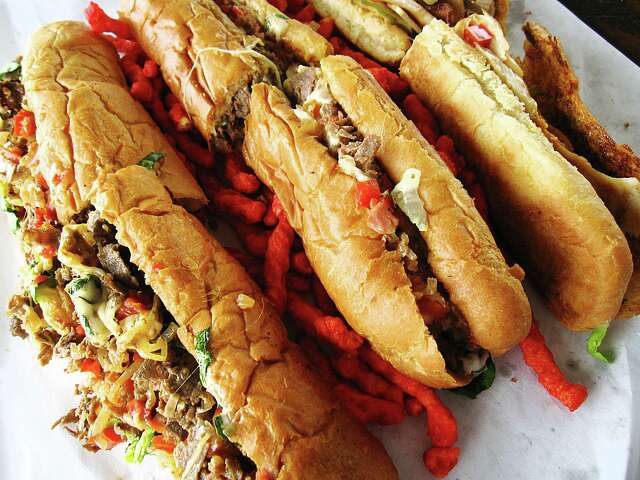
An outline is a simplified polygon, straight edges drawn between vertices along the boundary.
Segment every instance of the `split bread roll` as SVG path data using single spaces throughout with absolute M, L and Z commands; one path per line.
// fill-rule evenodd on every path
M 175 96 L 180 99 L 193 120 L 196 127 L 206 140 L 217 149 L 226 151 L 241 140 L 243 119 L 247 114 L 250 84 L 259 81 L 279 82 L 281 65 L 280 61 L 287 61 L 259 37 L 248 34 L 233 22 L 213 0 L 123 0 L 120 6 L 120 15 L 128 24 L 145 53 L 159 65 L 165 81 Z M 331 44 L 308 26 L 287 17 L 263 0 L 241 0 L 234 2 L 244 11 L 243 15 L 252 16 L 265 30 L 264 35 L 276 40 L 278 48 L 286 50 L 306 62 L 316 62 L 323 56 L 332 53 Z
M 380 9 L 389 10 L 386 6 L 373 0 L 310 0 L 314 8 L 322 17 L 329 17 L 333 19 L 337 28 L 346 38 L 360 49 L 374 57 L 378 61 L 391 65 L 398 65 L 411 44 L 411 38 L 407 31 L 394 22 L 387 16 L 380 14 Z M 392 16 L 394 12 L 389 12 Z
M 426 327 L 401 258 L 396 251 L 387 251 L 384 238 L 368 225 L 366 214 L 355 205 L 356 180 L 339 169 L 336 160 L 317 139 L 317 130 L 309 127 L 279 89 L 261 84 L 254 87 L 243 147 L 246 161 L 279 198 L 292 226 L 302 237 L 307 256 L 327 291 L 351 326 L 368 340 L 373 348 L 402 372 L 430 386 L 441 388 L 454 387 L 469 382 L 470 376 L 449 372 L 437 342 Z M 454 305 L 462 312 L 471 332 L 471 341 L 498 355 L 513 346 L 527 334 L 532 315 L 520 283 L 511 276 L 488 230 L 473 207 L 472 201 L 439 158 L 431 157 L 415 127 L 392 108 L 392 101 L 366 83 L 354 94 L 353 102 L 367 104 L 367 95 L 375 93 L 378 103 L 367 113 L 381 124 L 378 131 L 382 145 L 379 161 L 386 167 L 400 161 L 392 152 L 395 149 L 410 158 L 396 170 L 417 166 L 425 175 L 421 192 L 429 224 L 426 235 L 430 264 L 439 281 L 444 282 Z M 335 84 L 347 81 L 333 78 L 329 71 L 338 74 L 339 66 L 355 66 L 343 57 L 329 57 L 320 63 L 333 93 L 337 91 Z M 393 142 L 389 138 L 402 132 L 402 122 L 407 130 L 406 135 Z M 356 115 L 352 120 L 359 129 L 361 118 Z
M 197 209 L 206 203 L 206 198 L 196 182 L 143 107 L 130 95 L 118 62 L 117 54 L 111 45 L 80 22 L 63 21 L 45 25 L 35 32 L 31 38 L 22 66 L 26 103 L 36 116 L 39 170 L 48 183 L 52 203 L 61 222 L 66 223 L 75 215 L 86 208 L 94 194 L 96 185 L 109 173 L 137 162 L 155 150 L 167 154 L 159 171 L 160 178 L 176 200 L 191 209 Z
M 377 153 L 378 160 L 395 184 L 400 182 L 405 171 L 413 167 L 421 172 L 418 192 L 427 214 L 429 228 L 421 234 L 427 246 L 429 264 L 449 294 L 451 301 L 462 313 L 467 322 L 474 342 L 496 355 L 501 355 L 515 346 L 528 334 L 531 323 L 531 310 L 521 282 L 512 275 L 488 227 L 476 209 L 472 200 L 462 185 L 453 175 L 434 149 L 387 95 L 373 77 L 351 58 L 333 55 L 321 61 L 321 68 L 332 93 L 361 133 L 378 137 L 382 143 Z
M 246 272 L 208 232 L 198 220 L 173 202 L 153 173 L 141 167 L 133 166 L 113 174 L 101 185 L 95 206 L 104 218 L 117 227 L 117 240 L 131 251 L 131 259 L 145 274 L 146 280 L 181 327 L 178 333 L 183 344 L 195 355 L 195 335 L 210 328 L 209 350 L 213 359 L 207 370 L 205 387 L 213 394 L 232 424 L 228 436 L 261 470 L 270 473 L 274 479 L 363 479 L 368 478 L 397 479 L 398 475 L 382 445 L 343 409 L 329 387 L 314 374 L 297 346 L 287 339 L 287 334 L 274 308 L 265 298 Z M 255 301 L 251 307 L 240 308 L 239 295 L 244 295 Z M 153 266 L 159 264 L 167 266 L 159 270 Z
M 528 114 L 523 103 L 492 69 L 485 57 L 464 42 L 455 32 L 439 20 L 428 25 L 416 39 L 401 64 L 401 74 L 411 85 L 413 89 L 436 114 L 447 132 L 452 135 L 478 173 L 488 196 L 495 222 L 503 238 L 543 293 L 551 309 L 566 326 L 574 330 L 586 330 L 611 321 L 618 311 L 632 271 L 631 253 L 625 237 L 612 216 L 589 183 L 553 146 Z

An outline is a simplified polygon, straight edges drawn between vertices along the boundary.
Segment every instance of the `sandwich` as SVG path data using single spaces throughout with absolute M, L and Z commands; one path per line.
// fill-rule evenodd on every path
M 209 144 L 218 151 L 229 151 L 241 142 L 244 118 L 247 114 L 250 86 L 259 81 L 280 82 L 281 73 L 295 60 L 314 63 L 333 50 L 328 41 L 304 24 L 289 18 L 270 5 L 266 0 L 247 0 L 243 2 L 223 2 L 224 8 L 242 20 L 242 24 L 251 29 L 251 34 L 234 23 L 213 0 L 140 1 L 123 1 L 120 7 L 121 15 L 129 24 L 136 40 L 147 55 L 160 66 L 164 78 L 172 92 L 183 104 L 195 126 Z
M 508 15 L 509 0 L 468 1 L 462 0 L 318 0 L 311 0 L 310 4 L 323 17 L 333 19 L 336 27 L 350 42 L 377 61 L 393 66 L 397 66 L 410 46 L 414 36 L 418 34 L 425 25 L 435 18 L 439 19 L 453 26 L 460 20 L 472 14 L 486 13 L 494 17 L 505 26 Z
M 14 218 L 26 263 L 21 291 L 12 298 L 9 309 L 14 334 L 30 338 L 39 348 L 39 358 L 44 364 L 53 356 L 69 359 L 68 370 L 90 372 L 90 378 L 80 388 L 80 405 L 59 420 L 90 450 L 107 449 L 128 440 L 126 459 L 139 463 L 149 451 L 164 456 L 181 478 L 224 475 L 235 478 L 397 478 L 397 473 L 381 444 L 344 410 L 330 387 L 315 374 L 297 346 L 290 341 L 276 311 L 237 261 L 210 234 L 203 224 L 187 210 L 200 210 L 207 200 L 184 162 L 139 103 L 130 95 L 113 46 L 78 22 L 59 22 L 43 26 L 33 36 L 25 57 L 3 76 L 2 92 L 11 92 L 7 102 L 3 97 L 2 187 L 5 206 Z
M 528 92 L 516 64 L 509 61 L 508 45 L 500 29 L 483 15 L 461 21 L 454 29 L 437 20 L 428 24 L 416 38 L 400 66 L 401 75 L 440 119 L 445 129 L 457 142 L 475 169 L 488 195 L 491 213 L 501 237 L 517 261 L 521 262 L 545 298 L 548 305 L 560 321 L 572 330 L 590 330 L 607 324 L 618 314 L 633 268 L 631 253 L 625 236 L 611 213 L 589 182 L 559 150 Z M 464 34 L 471 25 L 484 31 L 489 41 L 479 43 Z
M 547 129 L 552 143 L 589 181 L 612 213 L 628 240 L 634 262 L 634 269 L 631 280 L 624 296 L 618 318 L 629 318 L 640 314 L 640 198 L 640 159 L 629 146 L 617 144 L 586 106 L 579 94 L 579 81 L 573 70 L 558 38 L 554 37 L 543 27 L 533 22 L 527 22 L 523 27 L 526 37 L 524 49 L 523 78 L 544 119 L 548 121 Z
M 499 356 L 518 344 L 530 330 L 531 312 L 520 281 L 512 275 L 488 228 L 466 191 L 427 141 L 365 70 L 348 57 L 332 56 L 322 60 L 319 68 L 297 67 L 284 82 L 297 108 L 277 89 L 263 85 L 254 87 L 243 149 L 246 160 L 261 180 L 276 193 L 291 224 L 301 237 L 311 265 L 349 324 L 398 370 L 432 387 L 448 388 L 462 385 L 485 366 L 488 355 Z

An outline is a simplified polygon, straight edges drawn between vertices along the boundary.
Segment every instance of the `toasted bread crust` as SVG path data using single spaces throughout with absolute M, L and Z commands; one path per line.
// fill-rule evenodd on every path
M 39 151 L 39 169 L 49 185 L 52 203 L 56 208 L 59 219 L 64 223 L 88 206 L 95 193 L 96 187 L 108 173 L 136 163 L 155 150 L 167 154 L 159 170 L 160 178 L 176 199 L 189 207 L 198 208 L 206 203 L 206 198 L 194 179 L 143 107 L 130 96 L 114 50 L 106 41 L 93 33 L 83 23 L 66 21 L 45 25 L 34 33 L 23 62 L 23 76 L 27 102 L 35 115 L 37 127 L 36 135 Z
M 493 72 L 482 56 L 478 54 L 442 22 L 431 22 L 416 39 L 401 65 L 401 74 L 438 117 L 445 128 L 455 139 L 479 173 L 490 201 L 494 217 L 503 237 L 545 295 L 550 307 L 563 323 L 573 330 L 584 330 L 611 321 L 617 313 L 632 271 L 631 255 L 625 237 L 608 210 L 587 181 L 553 147 L 525 111 L 524 107 L 513 93 Z
M 407 32 L 384 17 L 369 10 L 356 1 L 352 0 L 311 0 L 313 7 L 321 16 L 333 18 L 336 26 L 344 36 L 361 50 L 380 62 L 397 66 L 411 44 L 411 38 Z
M 211 140 L 217 124 L 232 108 L 232 101 L 237 92 L 251 84 L 255 79 L 264 77 L 268 69 L 254 56 L 238 53 L 257 41 L 255 37 L 246 34 L 230 20 L 213 0 L 123 0 L 120 6 L 120 15 L 130 25 L 137 40 L 147 55 L 159 65 L 166 83 L 176 97 L 180 99 L 191 116 L 196 127 L 207 140 Z
M 298 59 L 310 64 L 317 64 L 322 58 L 333 53 L 333 48 L 330 42 L 307 25 L 296 20 L 288 17 L 266 0 L 233 0 L 236 4 L 248 8 L 265 30 L 266 34 L 280 43 L 291 51 Z M 274 21 L 277 26 L 280 21 L 279 28 L 273 27 Z
M 111 175 L 101 184 L 95 205 L 103 217 L 117 226 L 117 240 L 131 251 L 131 259 L 145 274 L 146 280 L 181 327 L 179 333 L 182 343 L 195 355 L 195 334 L 210 327 L 210 350 L 213 360 L 207 370 L 205 386 L 215 397 L 234 426 L 229 436 L 258 467 L 278 479 L 367 479 L 371 478 L 398 479 L 397 473 L 381 444 L 342 409 L 331 389 L 314 374 L 297 346 L 288 340 L 286 332 L 273 306 L 264 297 L 245 271 L 208 232 L 198 220 L 173 202 L 151 171 L 134 165 Z M 242 293 L 255 299 L 254 307 L 243 310 L 238 306 L 237 297 Z
M 429 225 L 427 230 L 421 233 L 428 248 L 428 260 L 439 282 L 444 285 L 453 303 L 462 313 L 467 322 L 474 343 L 488 350 L 494 355 L 500 355 L 514 347 L 528 334 L 531 322 L 531 310 L 521 282 L 513 277 L 488 227 L 474 206 L 473 201 L 436 152 L 372 77 L 353 60 L 347 57 L 331 56 L 321 61 L 321 68 L 332 93 L 359 131 L 366 135 L 373 135 L 380 139 L 381 145 L 376 158 L 394 183 L 398 183 L 408 168 L 417 168 L 422 174 L 418 191 L 426 211 Z
M 292 226 L 302 237 L 306 252 L 315 271 L 339 309 L 353 328 L 368 339 L 373 348 L 402 372 L 433 387 L 452 387 L 465 383 L 466 379 L 454 377 L 446 371 L 445 364 L 434 339 L 429 333 L 420 314 L 400 257 L 397 253 L 387 251 L 382 237 L 368 227 L 365 212 L 355 206 L 356 180 L 340 171 L 336 161 L 303 125 L 293 111 L 283 93 L 264 84 L 254 86 L 251 101 L 251 112 L 247 120 L 244 147 L 245 159 L 265 184 L 272 188 L 280 200 Z

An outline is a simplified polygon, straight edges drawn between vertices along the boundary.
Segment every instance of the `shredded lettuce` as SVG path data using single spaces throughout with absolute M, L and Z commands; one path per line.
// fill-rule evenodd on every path
M 212 360 L 211 354 L 209 350 L 210 332 L 210 328 L 208 327 L 197 334 L 195 340 L 196 359 L 199 366 L 200 381 L 204 386 L 206 382 L 206 372 Z
M 587 341 L 587 351 L 592 357 L 604 363 L 612 363 L 614 360 L 614 355 L 612 351 L 604 352 L 600 350 L 601 345 L 607 333 L 609 325 L 605 324 L 598 327 L 593 330 Z
M 214 425 L 217 435 L 221 438 L 225 440 L 230 441 L 227 434 L 230 426 L 228 421 L 224 415 L 220 414 L 215 416 L 213 420 L 214 420 Z
M 490 388 L 494 382 L 496 373 L 495 364 L 489 356 L 485 367 L 468 385 L 461 387 L 449 390 L 450 392 L 474 399 L 482 392 Z
M 162 152 L 152 152 L 139 161 L 138 165 L 143 167 L 149 170 L 153 170 L 156 166 L 157 162 L 165 158 L 166 154 Z
M 404 172 L 401 180 L 392 191 L 391 195 L 396 204 L 407 216 L 414 225 L 421 231 L 427 231 L 427 216 L 422 201 L 419 196 L 418 192 L 418 188 L 420 181 L 421 173 L 418 169 L 410 168 Z
M 151 445 L 154 434 L 154 429 L 148 428 L 138 437 L 134 439 L 130 439 L 130 443 L 127 447 L 125 455 L 125 460 L 129 463 L 141 463 L 148 452 Z

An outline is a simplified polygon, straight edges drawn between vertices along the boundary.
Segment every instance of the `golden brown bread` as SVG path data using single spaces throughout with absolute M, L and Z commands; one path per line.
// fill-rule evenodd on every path
M 544 294 L 551 308 L 561 321 L 574 330 L 588 329 L 612 320 L 618 311 L 632 271 L 631 255 L 625 238 L 612 216 L 591 186 L 553 147 L 526 112 L 524 106 L 491 69 L 487 61 L 470 47 L 441 21 L 434 21 L 417 37 L 401 64 L 401 74 L 438 117 L 447 132 L 451 134 L 480 175 L 491 205 L 493 217 L 505 240 Z
M 326 39 L 307 25 L 287 16 L 266 0 L 233 0 L 234 3 L 249 10 L 254 17 L 263 27 L 267 36 L 275 40 L 289 50 L 300 60 L 309 64 L 317 64 L 322 58 L 333 53 L 333 47 Z
M 118 169 L 136 163 L 153 151 L 161 151 L 167 155 L 159 168 L 160 178 L 179 202 L 194 209 L 206 204 L 206 198 L 194 179 L 143 107 L 130 96 L 123 76 L 120 70 L 116 53 L 108 42 L 92 32 L 82 23 L 65 21 L 45 25 L 33 34 L 23 62 L 23 78 L 28 105 L 35 115 L 37 127 L 38 167 L 50 187 L 51 200 L 57 211 L 59 219 L 64 223 L 88 206 L 97 185 L 105 175 Z
M 179 334 L 184 345 L 194 354 L 194 335 L 210 327 L 209 349 L 213 358 L 206 375 L 206 385 L 233 423 L 228 435 L 259 468 L 278 479 L 397 479 L 397 473 L 381 444 L 342 409 L 329 386 L 312 373 L 299 348 L 290 342 L 274 308 L 265 298 L 246 272 L 210 235 L 202 224 L 182 208 L 173 204 L 170 197 L 152 173 L 136 165 L 116 172 L 100 185 L 96 206 L 102 216 L 117 227 L 117 240 L 131 251 L 131 259 L 145 274 L 146 280 L 181 327 Z M 255 300 L 254 306 L 244 310 L 237 305 L 238 294 L 248 295 Z
M 419 193 L 427 214 L 429 228 L 421 234 L 427 245 L 429 263 L 437 278 L 445 287 L 453 304 L 461 311 L 468 324 L 474 343 L 488 350 L 494 355 L 501 355 L 515 346 L 528 334 L 531 322 L 531 310 L 521 282 L 513 277 L 489 229 L 462 185 L 453 175 L 438 154 L 381 88 L 377 81 L 356 62 L 348 57 L 330 56 L 321 61 L 321 69 L 333 95 L 362 134 L 375 136 L 382 142 L 376 157 L 393 182 L 398 183 L 407 169 L 416 168 L 421 172 Z
M 373 348 L 402 372 L 433 387 L 452 387 L 465 383 L 468 379 L 455 377 L 448 372 L 435 340 L 425 326 L 399 254 L 386 250 L 383 238 L 367 225 L 366 216 L 355 205 L 356 180 L 340 171 L 335 159 L 304 125 L 296 115 L 282 92 L 264 84 L 254 86 L 251 101 L 251 113 L 247 119 L 243 149 L 246 160 L 265 184 L 271 188 L 281 201 L 290 223 L 302 238 L 306 253 L 316 273 L 341 312 L 352 327 L 369 341 Z
M 159 64 L 165 81 L 175 96 L 180 99 L 191 116 L 196 127 L 207 140 L 212 140 L 218 127 L 233 107 L 234 96 L 257 79 L 267 76 L 269 68 L 262 60 L 248 53 L 259 42 L 257 38 L 246 34 L 230 20 L 212 0 L 123 0 L 120 6 L 120 15 L 129 23 L 136 38 L 147 55 Z
M 368 4 L 375 5 L 375 1 L 339 0 L 310 0 L 314 8 L 322 17 L 329 17 L 333 19 L 338 30 L 351 42 L 364 52 L 381 62 L 391 65 L 398 65 L 400 61 L 411 44 L 411 38 L 406 31 L 377 12 L 366 6 Z
M 552 124 L 565 132 L 570 138 L 579 153 L 607 173 L 617 177 L 637 177 L 640 181 L 640 159 L 628 145 L 617 144 L 589 110 L 581 98 L 579 92 L 579 81 L 569 63 L 558 38 L 554 37 L 542 26 L 533 22 L 527 22 L 523 27 L 526 37 L 524 46 L 525 56 L 523 67 L 525 80 L 542 113 Z

